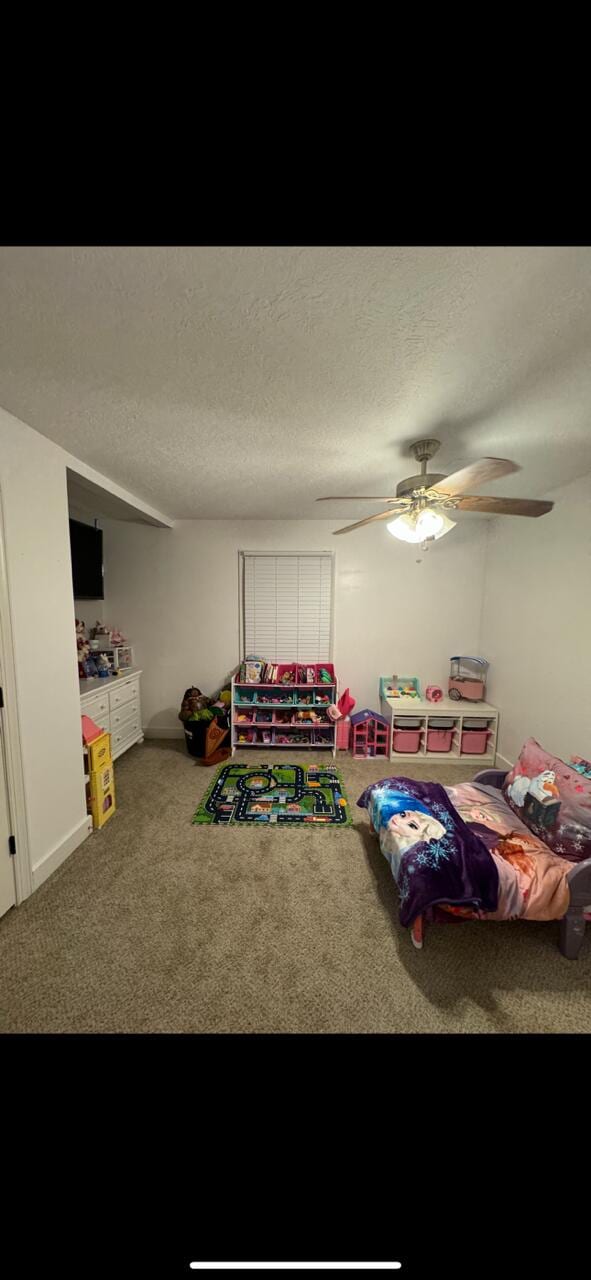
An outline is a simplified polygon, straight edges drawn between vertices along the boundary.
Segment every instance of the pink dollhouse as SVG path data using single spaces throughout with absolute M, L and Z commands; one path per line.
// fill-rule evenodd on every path
M 367 708 L 351 716 L 352 746 L 352 753 L 354 758 L 359 759 L 380 756 L 389 757 L 390 751 L 390 728 L 389 721 L 379 714 Z

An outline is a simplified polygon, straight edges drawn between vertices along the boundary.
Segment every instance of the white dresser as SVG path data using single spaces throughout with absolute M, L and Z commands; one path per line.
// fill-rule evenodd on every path
M 143 733 L 141 716 L 140 685 L 141 670 L 137 668 L 128 668 L 124 675 L 92 678 L 80 681 L 80 691 L 81 713 L 87 715 L 97 724 L 111 734 L 111 747 L 113 761 L 134 744 L 143 741 Z

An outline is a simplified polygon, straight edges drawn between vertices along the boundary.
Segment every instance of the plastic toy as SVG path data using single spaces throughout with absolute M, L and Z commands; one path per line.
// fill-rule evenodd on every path
M 420 687 L 418 677 L 400 677 L 395 675 L 390 679 L 383 677 L 380 680 L 380 696 L 387 699 L 420 699 Z
M 322 683 L 333 684 L 333 678 L 327 670 L 323 668 L 320 668 L 319 673 L 319 678 Z
M 426 698 L 428 701 L 436 703 L 443 699 L 443 690 L 438 685 L 429 685 L 426 689 Z
M 387 719 L 372 710 L 366 709 L 350 717 L 353 735 L 353 757 L 357 759 L 369 758 L 377 756 L 389 756 L 390 725 Z
M 484 700 L 485 694 L 487 670 L 489 665 L 487 661 L 481 658 L 458 656 L 450 658 L 451 666 L 448 687 L 449 698 L 455 701 L 459 700 L 478 701 Z

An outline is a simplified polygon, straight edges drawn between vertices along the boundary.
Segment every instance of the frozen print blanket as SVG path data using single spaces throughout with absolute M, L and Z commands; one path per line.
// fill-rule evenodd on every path
M 400 920 L 403 926 L 410 926 L 416 917 L 437 904 L 446 903 L 468 908 L 477 912 L 495 913 L 498 905 L 499 875 L 497 865 L 486 845 L 464 821 L 441 785 L 396 776 L 370 785 L 358 799 L 357 805 L 368 810 L 372 828 L 378 834 L 381 850 L 389 863 L 400 893 Z
M 452 914 L 496 920 L 523 918 L 537 920 L 559 919 L 567 912 L 570 898 L 567 876 L 573 864 L 550 850 L 514 813 L 498 790 L 478 783 L 462 783 L 444 788 L 454 807 L 470 830 L 486 844 L 496 865 L 499 878 L 498 906 L 493 912 L 477 913 L 467 908 L 445 907 Z

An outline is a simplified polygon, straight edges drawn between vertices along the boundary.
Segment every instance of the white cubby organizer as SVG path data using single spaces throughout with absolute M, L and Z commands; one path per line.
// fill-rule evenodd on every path
M 261 749 L 329 750 L 336 755 L 336 723 L 327 718 L 326 707 L 337 701 L 337 679 L 331 664 L 294 662 L 281 664 L 298 674 L 302 667 L 314 667 L 316 677 L 320 667 L 324 667 L 332 676 L 332 682 L 294 680 L 284 684 L 281 678 L 273 683 L 248 683 L 236 677 L 232 678 L 231 699 L 231 728 L 232 754 L 238 749 L 253 747 Z M 297 711 L 314 711 L 323 718 L 321 722 L 298 722 Z
M 454 701 L 448 698 L 435 702 L 412 698 L 387 698 L 382 695 L 380 699 L 381 714 L 390 721 L 390 760 L 396 761 L 428 759 L 434 761 L 438 760 L 479 763 L 495 766 L 498 731 L 498 709 L 485 702 Z M 410 753 L 401 752 L 393 750 L 393 735 L 394 721 L 399 722 L 406 718 L 420 721 L 420 745 L 418 751 Z M 428 720 L 445 717 L 453 721 L 451 750 L 447 751 L 432 750 L 427 748 L 427 736 Z M 481 753 L 461 752 L 462 730 L 471 728 L 468 722 L 474 719 L 485 720 L 487 725 L 487 742 L 485 751 Z

